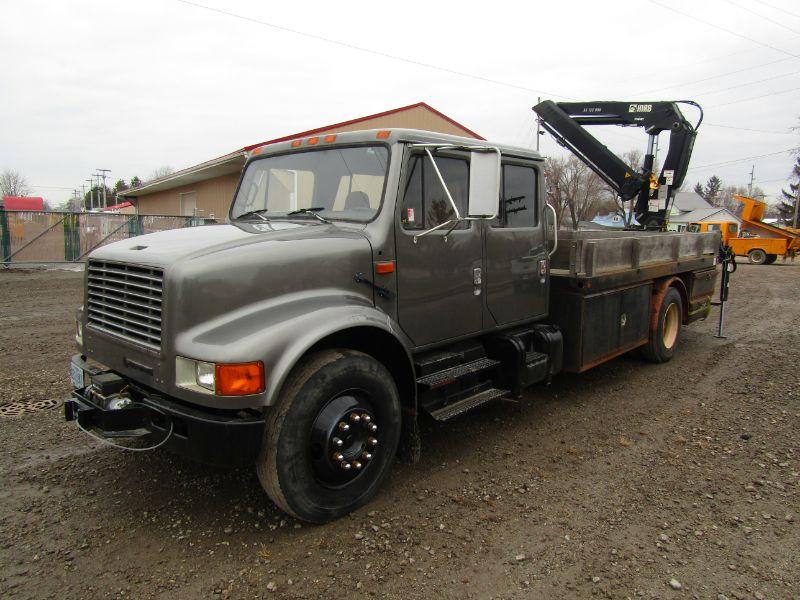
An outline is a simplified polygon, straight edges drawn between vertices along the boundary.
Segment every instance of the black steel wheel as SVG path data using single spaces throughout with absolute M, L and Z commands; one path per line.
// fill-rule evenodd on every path
M 322 351 L 303 360 L 290 375 L 276 403 L 266 414 L 265 438 L 257 465 L 259 478 L 267 494 L 281 509 L 302 520 L 318 523 L 330 521 L 360 507 L 372 498 L 390 470 L 400 438 L 401 416 L 399 396 L 392 377 L 383 365 L 368 355 L 355 351 L 342 349 Z

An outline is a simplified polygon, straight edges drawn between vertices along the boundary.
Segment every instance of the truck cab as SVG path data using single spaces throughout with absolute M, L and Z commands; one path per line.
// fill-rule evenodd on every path
M 542 156 L 530 150 L 422 131 L 395 129 L 321 135 L 254 149 L 244 169 L 225 224 L 162 232 L 114 243 L 92 252 L 87 263 L 84 306 L 78 311 L 71 372 L 75 390 L 65 415 L 91 434 L 117 444 L 121 438 L 148 448 L 165 447 L 203 461 L 220 464 L 254 463 L 265 491 L 285 512 L 310 522 L 325 522 L 367 503 L 387 475 L 400 445 L 413 456 L 419 451 L 418 418 L 422 412 L 442 422 L 500 398 L 519 397 L 525 387 L 545 382 L 562 370 L 579 372 L 637 347 L 650 362 L 668 361 L 677 347 L 681 326 L 709 314 L 718 234 L 685 235 L 653 232 L 610 234 L 601 239 L 573 234 L 559 244 L 555 213 L 546 202 Z M 614 261 L 603 261 L 596 248 L 608 249 Z
M 691 233 L 710 232 L 716 231 L 720 232 L 721 237 L 721 241 L 725 246 L 730 245 L 730 240 L 739 236 L 739 227 L 738 223 L 730 221 L 702 221 L 690 223 L 686 230 Z

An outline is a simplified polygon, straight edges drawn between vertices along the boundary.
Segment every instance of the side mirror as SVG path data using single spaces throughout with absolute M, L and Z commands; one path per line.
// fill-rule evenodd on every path
M 500 186 L 500 151 L 496 149 L 492 152 L 471 152 L 468 209 L 468 218 L 483 218 L 491 220 L 496 217 L 499 208 Z

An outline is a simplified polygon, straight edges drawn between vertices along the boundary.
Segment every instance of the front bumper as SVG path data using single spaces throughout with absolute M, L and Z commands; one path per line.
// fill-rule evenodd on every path
M 162 445 L 171 451 L 207 463 L 224 466 L 249 464 L 255 461 L 261 446 L 264 426 L 263 417 L 254 411 L 234 410 L 215 410 L 190 405 L 147 389 L 124 377 L 126 385 L 122 393 L 133 401 L 124 408 L 113 408 L 98 391 L 91 379 L 110 372 L 97 369 L 87 363 L 84 357 L 75 354 L 71 362 L 71 371 L 81 370 L 85 376 L 84 386 L 73 390 L 72 396 L 64 405 L 66 421 L 77 421 L 82 428 L 98 436 L 108 439 L 133 438 L 150 438 L 155 445 L 169 435 L 169 439 Z

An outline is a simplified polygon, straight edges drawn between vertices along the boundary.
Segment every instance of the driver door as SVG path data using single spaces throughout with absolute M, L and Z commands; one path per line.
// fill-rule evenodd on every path
M 482 327 L 482 221 L 463 221 L 448 233 L 449 226 L 415 239 L 418 234 L 453 217 L 453 212 L 430 158 L 421 153 L 412 153 L 406 161 L 395 221 L 398 299 L 398 315 L 400 326 L 417 347 L 424 346 L 479 332 Z M 461 214 L 467 214 L 469 179 L 469 153 L 446 153 L 435 157 L 436 164 Z

